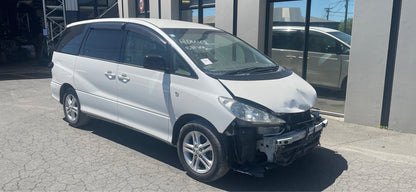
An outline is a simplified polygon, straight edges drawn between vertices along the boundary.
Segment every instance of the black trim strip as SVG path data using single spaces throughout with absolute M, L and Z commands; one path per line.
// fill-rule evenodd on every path
M 274 17 L 272 16 L 270 16 L 270 6 L 272 2 L 269 0 L 267 0 L 266 5 L 266 18 L 265 29 L 264 46 L 264 54 L 270 56 L 272 56 L 269 53 L 269 39 L 270 33 L 269 33 L 271 25 L 270 27 L 270 17 Z
M 238 15 L 238 0 L 233 0 L 233 29 L 232 34 L 235 36 L 237 36 L 237 21 L 238 17 L 237 19 Z
M 202 8 L 203 3 L 202 0 L 199 0 L 198 3 L 198 23 L 203 24 L 203 6 Z
M 161 18 L 161 0 L 158 0 L 158 16 L 160 20 Z
M 226 86 L 218 79 L 217 78 L 218 81 L 226 90 L 231 96 L 234 100 L 235 99 L 235 95 L 233 94 L 231 90 L 229 90 L 227 86 Z
M 305 23 L 306 21 L 305 28 L 305 36 L 304 41 L 305 39 L 304 46 L 303 56 L 302 71 L 302 78 L 306 80 L 307 78 L 307 64 L 308 60 L 309 42 L 309 32 L 310 24 L 311 6 L 311 0 L 307 0 L 306 14 Z
M 145 4 L 144 8 L 145 14 L 145 18 L 150 18 L 150 14 L 149 9 L 150 8 L 149 4 L 149 0 L 145 0 L 144 2 Z
M 179 20 L 182 20 L 182 10 L 183 12 L 182 5 L 182 0 L 177 1 L 180 3 L 178 3 L 179 5 Z
M 393 2 L 392 15 L 390 29 L 389 45 L 388 49 L 385 78 L 384 85 L 383 101 L 382 106 L 380 126 L 387 127 L 389 123 L 390 110 L 391 106 L 392 89 L 393 87 L 394 73 L 396 58 L 398 38 L 399 34 L 402 0 L 394 0 Z

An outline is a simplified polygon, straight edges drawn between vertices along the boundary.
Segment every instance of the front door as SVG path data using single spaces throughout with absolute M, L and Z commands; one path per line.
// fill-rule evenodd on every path
M 166 101 L 170 101 L 169 79 L 170 75 L 162 71 L 148 69 L 143 67 L 146 55 L 157 55 L 166 58 L 166 43 L 149 29 L 138 25 L 130 24 L 126 26 L 126 33 L 125 48 L 122 57 L 122 64 L 118 66 L 117 81 L 118 107 L 119 122 L 167 141 L 169 134 L 169 116 Z

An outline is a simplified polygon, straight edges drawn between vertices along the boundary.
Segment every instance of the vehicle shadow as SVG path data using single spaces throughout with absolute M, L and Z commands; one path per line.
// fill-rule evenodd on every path
M 299 159 L 289 166 L 281 167 L 266 171 L 264 178 L 258 178 L 237 172 L 231 171 L 224 177 L 214 182 L 208 184 L 212 186 L 223 190 L 232 191 L 301 191 L 305 190 L 310 191 L 322 191 L 335 182 L 335 181 L 348 167 L 347 161 L 341 155 L 334 151 L 322 147 L 318 147 L 310 154 Z M 176 148 L 166 143 L 141 133 L 114 124 L 99 120 L 94 119 L 91 123 L 78 129 L 90 131 L 97 135 L 122 145 L 183 171 L 183 169 L 177 157 Z
M 345 158 L 344 158 L 339 154 L 334 151 L 322 147 L 318 147 L 310 154 L 299 159 L 289 166 L 284 167 L 280 167 L 267 171 L 264 178 L 257 178 L 247 175 L 231 171 L 223 178 L 210 184 L 211 186 L 229 191 L 321 191 L 332 185 L 335 181 L 342 173 L 344 171 L 348 169 L 348 164 Z
M 173 167 L 183 170 L 181 165 L 177 156 L 176 148 L 164 142 L 142 133 L 129 129 L 125 127 L 104 121 L 96 119 L 92 119 L 87 125 L 77 128 L 83 130 L 90 131 L 94 134 L 102 137 L 129 148 L 148 156 L 163 162 Z

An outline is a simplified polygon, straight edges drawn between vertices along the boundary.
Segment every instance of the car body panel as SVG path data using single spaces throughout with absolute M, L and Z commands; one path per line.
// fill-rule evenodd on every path
M 189 114 L 194 114 L 202 117 L 212 123 L 219 133 L 223 133 L 231 122 L 235 119 L 235 116 L 223 107 L 218 100 L 218 96 L 232 97 L 228 91 L 223 87 L 219 81 L 210 77 L 200 74 L 199 79 L 193 79 L 176 75 L 171 75 L 170 92 L 173 108 L 174 118 L 171 118 L 172 123 L 181 117 L 181 116 Z
M 240 81 L 220 80 L 236 97 L 247 99 L 267 107 L 276 113 L 296 113 L 308 110 L 315 104 L 317 95 L 313 87 L 297 75 L 293 73 L 290 76 L 279 79 L 251 81 Z
M 167 79 L 168 74 L 160 71 L 156 71 L 138 67 L 120 64 L 118 70 L 117 90 L 118 98 L 117 96 L 118 107 L 117 109 L 120 123 L 136 128 L 142 131 L 147 132 L 164 140 L 168 140 L 169 130 L 169 117 L 166 103 L 165 101 L 169 95 L 169 87 Z M 130 79 L 127 81 L 123 81 L 120 77 Z
M 117 68 L 117 64 L 113 62 L 90 58 L 82 56 L 77 57 L 77 63 L 74 71 L 74 82 L 73 84 L 81 103 L 83 112 L 95 114 L 104 118 L 116 121 L 118 116 L 116 111 L 117 103 L 117 83 L 116 78 Z M 112 76 L 108 75 L 112 73 Z
M 61 85 L 65 83 L 72 84 L 73 84 L 73 76 L 75 64 L 77 60 L 75 59 L 73 55 L 71 55 L 63 53 L 55 52 L 52 61 L 54 65 L 51 71 L 54 75 L 52 77 L 52 82 L 54 82 L 57 84 Z

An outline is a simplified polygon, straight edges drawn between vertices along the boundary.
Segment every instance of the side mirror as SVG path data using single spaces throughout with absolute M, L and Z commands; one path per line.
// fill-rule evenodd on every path
M 146 55 L 144 61 L 143 67 L 149 69 L 161 71 L 165 72 L 169 69 L 164 58 L 162 56 L 158 55 Z

